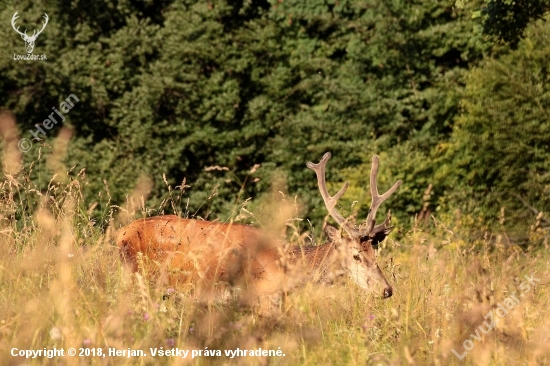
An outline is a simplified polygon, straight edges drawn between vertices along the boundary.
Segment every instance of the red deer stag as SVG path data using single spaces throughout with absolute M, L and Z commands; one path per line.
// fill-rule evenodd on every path
M 307 167 L 315 171 L 321 195 L 330 215 L 349 236 L 342 236 L 340 231 L 330 225 L 326 225 L 325 232 L 328 238 L 328 243 L 316 246 L 301 247 L 297 246 L 284 253 L 284 244 L 258 229 L 247 225 L 222 223 L 180 218 L 174 215 L 168 215 L 139 219 L 118 230 L 116 241 L 122 257 L 130 263 L 134 271 L 144 271 L 149 274 L 165 273 L 172 284 L 194 283 L 196 289 L 220 283 L 246 288 L 254 296 L 271 296 L 299 285 L 305 280 L 303 274 L 308 273 L 309 279 L 321 283 L 331 282 L 336 276 L 347 275 L 361 288 L 372 291 L 378 289 L 384 298 L 392 297 L 392 288 L 376 263 L 373 245 L 384 239 L 391 230 L 389 212 L 383 224 L 375 225 L 377 208 L 400 186 L 401 181 L 396 182 L 385 194 L 379 195 L 377 187 L 378 156 L 373 156 L 370 178 L 372 202 L 366 221 L 358 227 L 346 220 L 336 209 L 336 203 L 350 185 L 346 182 L 339 192 L 331 197 L 327 190 L 325 178 L 325 167 L 332 154 L 326 153 L 318 164 L 307 163 Z

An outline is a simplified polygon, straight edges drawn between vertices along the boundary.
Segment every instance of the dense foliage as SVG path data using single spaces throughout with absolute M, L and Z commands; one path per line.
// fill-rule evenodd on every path
M 452 202 L 463 202 L 460 206 L 477 215 L 485 215 L 487 219 L 499 217 L 499 210 L 506 209 L 505 215 L 512 224 L 523 223 L 533 223 L 537 211 L 547 211 L 550 207 L 550 174 L 549 170 L 550 144 L 550 89 L 548 63 L 550 48 L 548 43 L 550 28 L 547 23 L 538 23 L 528 29 L 526 41 L 520 43 L 518 49 L 497 59 L 489 59 L 470 71 L 462 104 L 464 111 L 457 120 L 450 144 L 446 153 L 450 163 L 441 165 L 442 177 L 450 182 L 448 195 L 458 197 Z M 535 209 L 525 209 L 535 205 Z
M 550 10 L 550 1 L 546 0 L 485 0 L 484 5 L 479 13 L 483 18 L 483 25 L 484 33 L 488 35 L 493 36 L 498 40 L 508 43 L 514 48 L 516 48 L 520 39 L 524 36 L 524 32 L 527 26 L 530 22 L 544 18 L 544 14 Z
M 285 176 L 288 193 L 305 203 L 304 214 L 316 221 L 325 215 L 312 173 L 304 163 L 318 160 L 326 150 L 333 153 L 327 176 L 334 190 L 346 177 L 353 183 L 342 209 L 349 213 L 351 200 L 358 200 L 361 215 L 368 209 L 367 182 L 371 153 L 381 154 L 381 190 L 400 177 L 405 183 L 390 205 L 401 220 L 431 209 L 454 210 L 471 191 L 478 210 L 494 218 L 494 205 L 476 199 L 492 190 L 514 192 L 547 207 L 547 164 L 547 93 L 545 24 L 532 31 L 516 52 L 503 52 L 498 60 L 481 61 L 490 51 L 484 34 L 496 34 L 486 18 L 476 17 L 484 3 L 473 2 L 393 1 L 259 1 L 98 1 L 91 3 L 64 0 L 42 4 L 23 0 L 16 6 L 3 0 L 0 14 L 6 25 L 16 10 L 20 11 L 19 25 L 32 31 L 46 11 L 51 21 L 38 39 L 34 54 L 47 54 L 48 61 L 16 61 L 9 58 L 0 59 L 0 104 L 16 114 L 23 138 L 71 93 L 80 98 L 63 123 L 75 129 L 65 158 L 75 174 L 85 167 L 89 183 L 85 188 L 86 197 L 98 197 L 97 213 L 107 204 L 120 204 L 142 176 L 150 177 L 154 185 L 150 201 L 160 212 L 173 210 L 160 204 L 168 191 L 162 174 L 170 186 L 190 185 L 179 208 L 205 217 L 227 219 L 244 200 L 268 192 L 274 177 Z M 38 161 L 53 153 L 50 143 L 60 129 L 58 124 L 24 156 L 27 163 Z M 11 54 L 24 54 L 23 42 L 10 26 L 0 28 L 0 46 Z M 525 23 L 517 22 L 516 38 L 521 37 Z M 35 169 L 35 180 L 46 182 Z M 528 20 L 541 17 L 531 11 Z M 106 185 L 112 200 L 105 198 Z

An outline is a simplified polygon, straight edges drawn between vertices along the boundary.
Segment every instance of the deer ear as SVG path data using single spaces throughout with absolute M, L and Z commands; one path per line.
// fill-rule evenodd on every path
M 372 238 L 372 244 L 373 246 L 378 245 L 378 243 L 384 240 L 394 228 L 393 226 L 385 226 L 378 229 L 380 230 L 374 231 L 369 236 L 371 240 Z
M 335 227 L 327 223 L 324 229 L 324 232 L 327 239 L 332 242 L 337 242 L 341 240 L 342 236 L 339 230 Z

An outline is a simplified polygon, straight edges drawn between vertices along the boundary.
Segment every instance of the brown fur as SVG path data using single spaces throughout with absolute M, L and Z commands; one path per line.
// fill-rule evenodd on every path
M 351 258 L 349 251 L 354 250 L 361 254 L 362 261 L 370 266 L 375 265 L 372 270 L 381 276 L 380 281 L 386 289 L 391 288 L 376 265 L 373 250 L 369 242 L 360 244 L 356 241 L 341 237 L 340 232 L 331 226 L 327 232 L 330 237 L 329 243 L 317 246 L 291 248 L 288 253 L 283 254 L 284 243 L 251 226 L 185 219 L 172 215 L 167 215 L 136 220 L 118 231 L 116 241 L 122 257 L 128 262 L 134 271 L 141 271 L 152 277 L 165 274 L 171 284 L 199 283 L 200 287 L 209 286 L 222 282 L 251 291 L 255 296 L 271 294 L 300 285 L 309 279 L 318 282 L 331 282 L 335 277 L 345 273 L 346 256 Z

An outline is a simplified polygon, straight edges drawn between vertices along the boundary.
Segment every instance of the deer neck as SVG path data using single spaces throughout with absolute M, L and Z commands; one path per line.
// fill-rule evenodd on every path
M 292 272 L 298 277 L 307 273 L 311 275 L 314 282 L 331 282 L 334 277 L 338 275 L 339 269 L 337 265 L 338 253 L 333 243 L 328 243 L 323 245 L 301 247 L 297 246 L 292 249 L 289 256 L 288 261 L 292 268 Z

